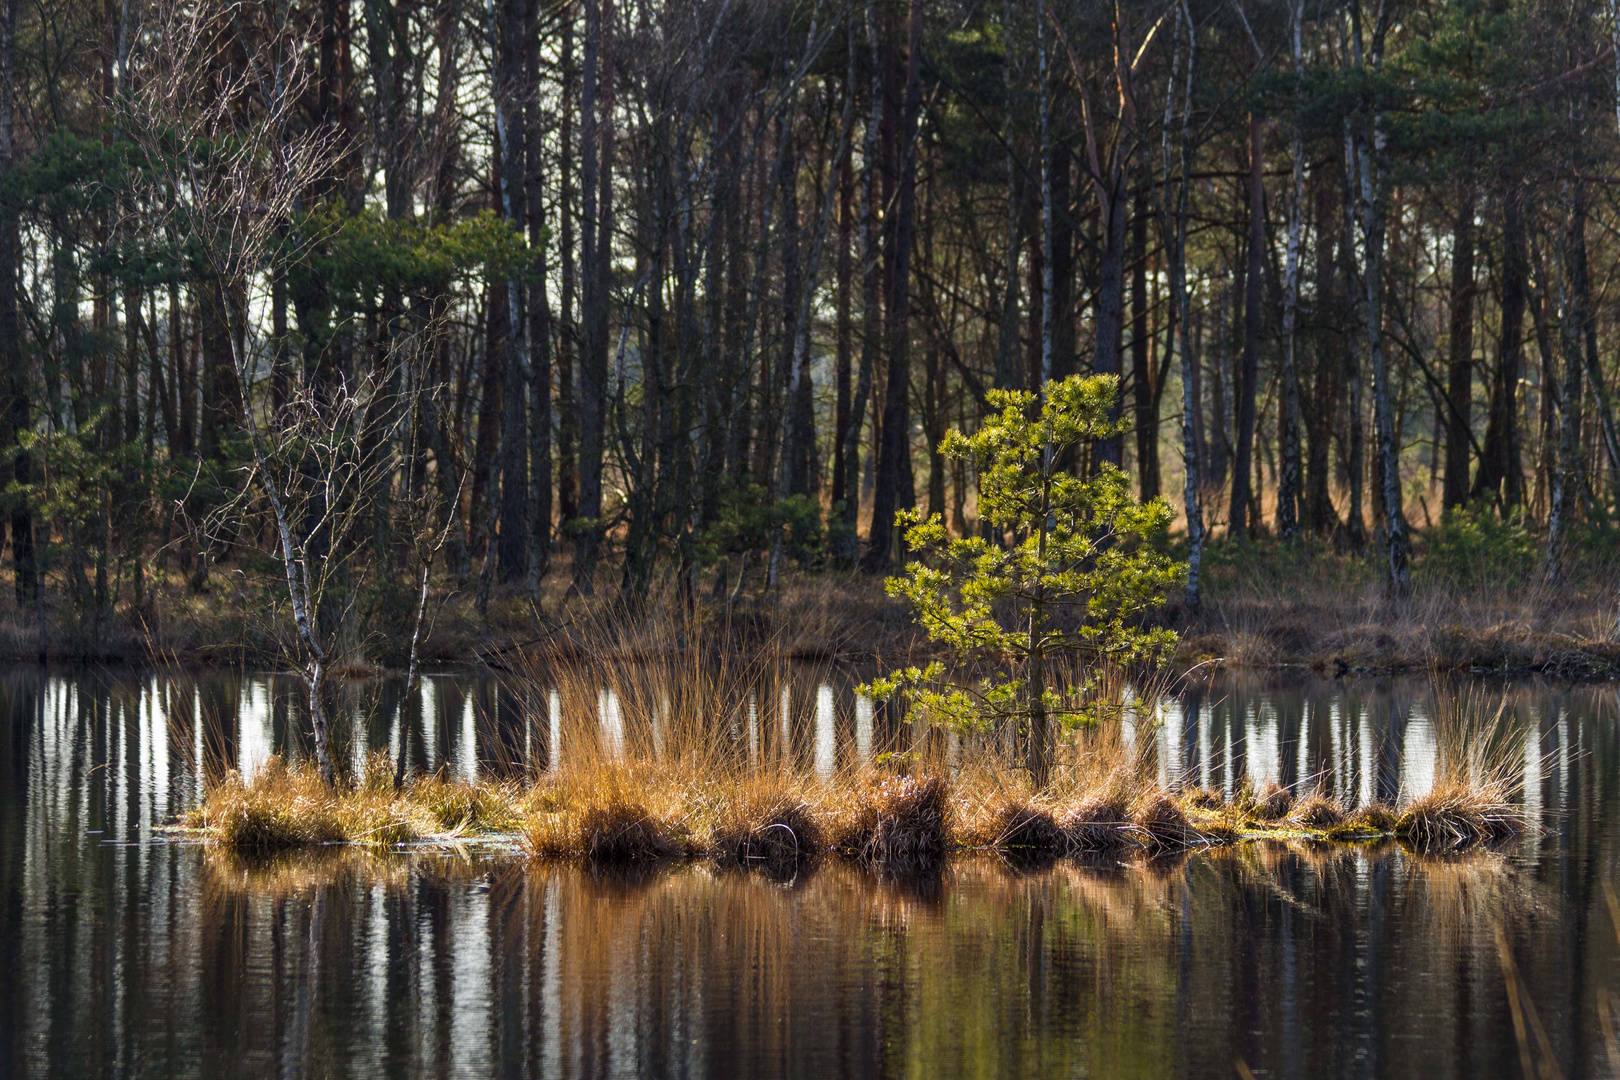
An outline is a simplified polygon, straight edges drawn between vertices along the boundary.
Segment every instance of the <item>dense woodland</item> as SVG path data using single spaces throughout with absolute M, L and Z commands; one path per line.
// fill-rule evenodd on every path
M 1577 538 L 1620 511 L 1620 437 L 1610 392 L 1620 378 L 1617 11 L 1585 1 L 1241 0 L 490 0 L 0 0 L 0 424 L 8 556 L 22 610 L 53 600 L 95 626 L 171 584 L 200 593 L 225 587 L 225 568 L 256 568 L 305 609 L 440 578 L 479 596 L 617 592 L 630 601 L 671 582 L 691 599 L 751 596 L 793 565 L 887 571 L 902 557 L 896 510 L 938 511 L 956 536 L 978 531 L 974 476 L 935 450 L 948 429 L 975 430 L 991 388 L 1031 388 L 1080 370 L 1118 376 L 1123 433 L 1084 448 L 1075 469 L 1124 468 L 1142 497 L 1169 499 L 1190 560 L 1187 605 L 1197 608 L 1200 553 L 1208 537 L 1317 538 L 1377 560 L 1396 593 L 1408 587 L 1413 537 L 1452 511 L 1503 519 L 1535 539 L 1539 571 L 1556 581 Z

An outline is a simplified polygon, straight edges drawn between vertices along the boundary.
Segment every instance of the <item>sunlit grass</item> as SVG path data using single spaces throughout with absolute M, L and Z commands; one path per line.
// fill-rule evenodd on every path
M 1032 791 L 1015 743 L 994 732 L 952 737 L 902 725 L 894 746 L 875 742 L 865 756 L 807 751 L 804 734 L 815 728 L 812 699 L 791 697 L 780 655 L 768 651 L 748 661 L 666 625 L 657 664 L 603 647 L 592 662 L 521 668 L 500 691 L 518 699 L 529 724 L 555 717 L 555 726 L 533 736 L 544 751 L 534 760 L 488 763 L 505 781 L 400 775 L 385 752 L 374 754 L 357 774 L 327 789 L 309 767 L 274 759 L 251 779 L 230 773 L 184 822 L 222 847 L 254 852 L 339 842 L 381 847 L 491 843 L 541 858 L 570 857 L 617 864 L 702 856 L 728 866 L 787 872 L 827 855 L 890 870 L 926 869 L 955 852 L 989 849 L 1018 860 L 1139 850 L 1161 852 L 1261 839 L 1359 841 L 1395 836 L 1415 850 L 1439 850 L 1498 840 L 1522 828 L 1523 745 L 1481 695 L 1437 695 L 1434 719 L 1438 746 L 1434 788 L 1401 806 L 1353 806 L 1323 787 L 1239 784 L 1230 798 L 1201 787 L 1174 790 L 1159 783 L 1151 737 L 1126 738 L 1124 709 L 1099 706 L 1097 723 L 1063 736 L 1051 785 Z M 1090 680 L 1103 701 L 1138 700 L 1131 722 L 1146 726 L 1153 713 L 1118 675 Z

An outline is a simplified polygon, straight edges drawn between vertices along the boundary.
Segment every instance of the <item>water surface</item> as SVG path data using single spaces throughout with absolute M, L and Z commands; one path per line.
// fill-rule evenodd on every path
M 251 862 L 154 832 L 226 769 L 302 752 L 302 715 L 292 681 L 260 675 L 131 676 L 15 669 L 0 677 L 0 1074 L 20 1076 L 1164 1076 L 1235 1076 L 1240 1059 L 1258 1076 L 1484 1077 L 1521 1075 L 1499 944 L 1504 941 L 1565 1077 L 1613 1076 L 1598 1003 L 1620 1003 L 1620 949 L 1606 899 L 1620 861 L 1620 752 L 1615 689 L 1532 685 L 1438 692 L 1425 681 L 1221 680 L 1141 710 L 1134 727 L 1163 776 L 1230 790 L 1243 778 L 1331 788 L 1351 802 L 1423 790 L 1432 780 L 1445 710 L 1505 706 L 1535 775 L 1524 801 L 1544 830 L 1500 851 L 1422 858 L 1387 844 L 1362 847 L 1255 845 L 1164 860 L 1065 861 L 1031 873 L 976 856 L 923 879 L 887 880 L 834 863 L 783 882 L 688 864 L 625 875 L 478 857 L 379 855 L 332 849 Z M 378 751 L 462 776 L 548 769 L 570 751 L 563 730 L 587 731 L 606 745 L 653 736 L 659 717 L 605 686 L 591 701 L 561 700 L 543 687 L 517 692 L 488 679 L 440 676 L 406 704 L 395 681 L 343 687 L 337 739 L 351 765 Z M 829 772 L 911 739 L 851 693 L 852 680 L 802 673 L 737 703 L 738 752 L 792 754 L 808 769 Z

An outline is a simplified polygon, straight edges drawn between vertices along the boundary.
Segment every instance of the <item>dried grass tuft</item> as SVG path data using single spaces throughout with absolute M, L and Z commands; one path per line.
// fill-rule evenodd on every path
M 661 858 L 680 852 L 681 846 L 650 813 L 643 804 L 625 801 L 592 805 L 580 815 L 578 827 L 579 849 L 587 859 L 608 863 L 623 863 Z
M 931 775 L 920 778 L 908 776 L 890 777 L 861 793 L 851 812 L 838 824 L 834 839 L 834 848 L 859 861 L 888 871 L 907 872 L 929 869 L 942 861 L 948 849 L 949 787 L 941 775 Z
M 810 804 L 790 792 L 761 791 L 742 795 L 725 810 L 715 831 L 712 847 L 717 858 L 723 864 L 764 869 L 771 872 L 789 872 L 814 860 L 823 848 L 822 829 Z
M 345 841 L 386 846 L 415 840 L 422 834 L 412 806 L 394 795 L 390 773 L 385 780 L 386 758 L 374 755 L 354 787 L 332 789 L 324 785 L 312 765 L 288 766 L 280 757 L 272 757 L 250 781 L 234 771 L 210 791 L 202 804 L 187 816 L 187 823 L 207 832 L 215 844 L 246 852 L 265 852 Z
M 1346 823 L 1350 826 L 1357 826 L 1366 831 L 1388 834 L 1394 831 L 1398 816 L 1394 810 L 1384 803 L 1374 802 L 1361 807 L 1350 816 Z
M 527 819 L 522 830 L 523 846 L 533 855 L 576 855 L 605 864 L 621 864 L 658 859 L 685 851 L 681 836 L 671 825 L 675 816 L 656 813 L 648 807 L 653 793 L 664 791 L 666 803 L 673 802 L 675 787 L 666 783 L 668 777 L 632 773 L 629 769 L 609 764 L 579 771 L 555 783 L 540 801 L 540 808 Z
M 1218 809 L 1223 805 L 1224 801 L 1220 793 L 1211 788 L 1195 786 L 1185 790 L 1181 795 L 1181 799 L 1185 806 L 1193 809 L 1208 810 Z
M 1146 795 L 1139 804 L 1133 817 L 1132 828 L 1135 835 L 1147 847 L 1159 850 L 1170 850 L 1191 846 L 1203 841 L 1204 837 L 1189 821 L 1184 812 L 1162 791 L 1153 791 Z
M 1067 837 L 1050 812 L 1026 801 L 1008 798 L 993 812 L 990 828 L 992 844 L 1003 854 L 1019 858 L 1035 860 L 1057 857 L 1067 849 Z
M 523 821 L 515 809 L 521 793 L 507 786 L 487 781 L 472 782 L 450 781 L 439 775 L 417 777 L 408 785 L 405 794 L 412 803 L 420 807 L 438 828 L 454 833 L 480 829 L 501 831 L 516 830 Z
M 1264 822 L 1275 822 L 1289 816 L 1295 808 L 1295 798 L 1291 789 L 1269 782 L 1254 798 L 1252 813 L 1257 820 Z
M 1340 803 L 1321 789 L 1317 789 L 1295 806 L 1288 820 L 1290 824 L 1300 828 L 1320 830 L 1329 830 L 1343 825 L 1346 815 Z
M 1521 832 L 1524 826 L 1522 815 L 1496 784 L 1469 785 L 1459 780 L 1446 779 L 1438 782 L 1429 794 L 1413 801 L 1397 819 L 1393 831 L 1397 838 L 1419 851 L 1439 851 L 1454 850 L 1476 843 L 1506 839 Z
M 269 852 L 294 847 L 338 842 L 345 839 L 335 797 L 312 768 L 289 768 L 281 758 L 273 756 L 249 783 L 234 770 L 210 792 L 205 801 L 188 816 L 188 824 L 206 830 L 217 844 L 244 851 Z
M 1071 852 L 1095 852 L 1116 850 L 1128 844 L 1127 828 L 1132 824 L 1128 800 L 1120 793 L 1105 789 L 1088 795 L 1072 808 L 1062 814 L 1058 822 Z

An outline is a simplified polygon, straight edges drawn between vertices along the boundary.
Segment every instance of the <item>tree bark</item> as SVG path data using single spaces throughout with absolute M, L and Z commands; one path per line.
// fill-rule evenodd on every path
M 1559 424 L 1556 465 L 1552 471 L 1546 543 L 1545 576 L 1550 583 L 1562 583 L 1567 571 L 1567 534 L 1573 522 L 1579 466 L 1579 445 L 1582 417 L 1584 338 L 1589 314 L 1584 305 L 1584 292 L 1576 278 L 1581 274 L 1576 266 L 1578 250 L 1584 247 L 1585 212 L 1584 193 L 1577 191 L 1573 194 L 1565 230 L 1558 247 L 1559 261 L 1558 285 L 1560 349 L 1564 366 L 1562 382 L 1557 403 Z
M 853 288 L 854 178 L 852 142 L 846 140 L 840 158 L 835 166 L 838 186 L 838 218 L 835 266 L 834 454 L 831 497 L 834 506 L 840 504 L 850 497 L 852 487 L 848 461 L 843 451 L 852 421 L 851 398 L 852 386 L 853 336 L 852 308 Z M 850 48 L 852 56 L 856 47 L 852 20 L 849 26 Z M 855 89 L 852 85 L 847 91 L 853 95 Z
M 1336 254 L 1334 249 L 1335 219 L 1334 185 L 1330 180 L 1317 183 L 1314 217 L 1316 276 L 1314 286 L 1314 322 L 1310 335 L 1314 373 L 1310 408 L 1303 418 L 1308 442 L 1305 487 L 1305 519 L 1316 536 L 1330 536 L 1338 523 L 1331 497 L 1329 467 L 1332 436 L 1340 409 L 1337 399 L 1343 384 L 1342 334 L 1338 330 L 1346 312 L 1335 287 Z
M 578 439 L 574 374 L 576 349 L 579 339 L 574 307 L 577 294 L 574 173 L 578 162 L 575 140 L 575 120 L 579 99 L 578 78 L 574 64 L 574 42 L 575 10 L 572 0 L 565 0 L 561 16 L 561 71 L 562 87 L 559 160 L 559 199 L 558 212 L 561 262 L 560 321 L 556 343 L 557 432 L 556 437 L 558 514 L 564 523 L 578 517 L 576 444 Z
M 1481 463 L 1475 478 L 1473 497 L 1491 496 L 1509 510 L 1523 504 L 1523 481 L 1517 422 L 1518 386 L 1523 366 L 1524 319 L 1527 299 L 1527 266 L 1522 203 L 1517 191 L 1511 188 L 1502 200 L 1503 216 L 1498 360 L 1492 381 L 1490 405 Z
M 1094 318 L 1095 332 L 1093 374 L 1122 376 L 1121 354 L 1124 314 L 1124 272 L 1127 243 L 1127 173 L 1122 163 L 1117 165 L 1109 183 L 1098 192 L 1102 206 L 1101 227 L 1103 243 L 1099 261 L 1099 280 Z M 1121 436 L 1115 435 L 1098 441 L 1094 448 L 1094 464 L 1121 465 Z
M 1347 542 L 1352 552 L 1360 553 L 1366 545 L 1366 530 L 1364 513 L 1366 448 L 1362 398 L 1363 381 L 1360 345 L 1366 340 L 1358 325 L 1367 319 L 1362 273 L 1356 262 L 1356 177 L 1359 166 L 1355 141 L 1347 122 L 1345 142 L 1346 154 L 1344 214 L 1344 235 L 1340 250 L 1345 262 L 1350 314 L 1345 355 L 1348 407 L 1346 411 L 1345 460 L 1349 501 L 1346 526 Z
M 920 62 L 922 27 L 922 0 L 911 0 L 903 109 L 899 133 L 900 167 L 892 251 L 888 266 L 890 291 L 885 331 L 887 366 L 870 539 L 861 567 L 869 573 L 887 571 L 894 558 L 894 522 L 897 506 L 911 489 L 909 441 L 909 286 L 911 251 L 914 233 L 917 125 L 920 108 Z
M 29 377 L 21 347 L 21 329 L 18 306 L 21 259 L 19 217 L 16 204 L 8 198 L 0 203 L 0 395 L 0 446 L 12 447 L 8 470 L 0 466 L 0 483 L 8 479 L 20 487 L 32 482 L 32 459 L 18 439 L 31 425 Z M 16 168 L 15 137 L 16 28 L 18 0 L 4 0 L 0 10 L 0 169 L 8 175 Z M 25 498 L 15 496 L 10 502 L 9 521 L 15 590 L 19 606 L 36 602 L 39 588 L 31 511 Z
M 1147 242 L 1147 229 L 1149 213 L 1147 184 L 1139 187 L 1132 213 L 1131 353 L 1136 457 L 1140 494 L 1143 502 L 1159 497 L 1161 484 L 1158 456 L 1158 399 L 1150 350 Z
M 552 353 L 554 333 L 550 301 L 544 200 L 546 172 L 540 93 L 539 41 L 539 0 L 528 0 L 524 30 L 523 87 L 526 234 L 533 256 L 532 275 L 527 298 L 528 390 L 529 402 L 527 464 L 529 469 L 527 587 L 531 602 L 539 607 L 541 583 L 548 572 L 552 547 L 553 490 L 552 485 Z
M 1384 140 L 1381 115 L 1373 115 L 1371 140 L 1358 140 L 1357 153 L 1362 191 L 1363 245 L 1365 264 L 1363 276 L 1365 329 L 1373 377 L 1373 401 L 1389 588 L 1395 596 L 1405 596 L 1410 588 L 1406 528 L 1401 502 L 1399 456 L 1390 376 L 1387 367 L 1381 321 L 1382 303 L 1386 200 L 1381 172 Z
M 1249 186 L 1243 330 L 1244 336 L 1238 385 L 1237 412 L 1237 440 L 1234 461 L 1228 532 L 1236 536 L 1249 536 L 1257 522 L 1250 522 L 1248 515 L 1252 493 L 1254 438 L 1257 418 L 1258 360 L 1265 247 L 1262 126 L 1258 114 L 1251 114 L 1249 122 Z
M 1475 244 L 1474 224 L 1476 185 L 1470 177 L 1460 183 L 1459 202 L 1453 233 L 1449 312 L 1446 451 L 1443 479 L 1443 508 L 1450 509 L 1464 505 L 1468 501 L 1471 460 L 1471 423 L 1473 376 L 1473 328 Z
M 1296 114 L 1290 125 L 1291 182 L 1289 192 L 1282 336 L 1283 349 L 1277 520 L 1279 537 L 1288 543 L 1297 539 L 1299 528 L 1301 466 L 1300 427 L 1300 384 L 1297 359 L 1297 322 L 1300 286 L 1300 252 L 1304 197 L 1304 151 L 1300 120 Z M 1291 55 L 1296 83 L 1296 106 L 1300 105 L 1303 58 L 1302 44 L 1303 0 L 1298 0 L 1289 6 Z
M 862 312 L 861 349 L 849 424 L 844 433 L 840 452 L 843 458 L 847 486 L 843 512 L 843 527 L 835 538 L 835 557 L 845 566 L 856 562 L 857 539 L 856 532 L 861 499 L 860 436 L 865 423 L 879 348 L 880 307 L 878 265 L 879 236 L 876 228 L 878 161 L 883 93 L 879 43 L 874 16 L 874 0 L 866 0 L 864 18 L 871 67 L 870 112 L 865 122 L 857 229 L 861 264 Z
M 584 331 L 579 368 L 580 431 L 579 452 L 579 507 L 573 589 L 584 595 L 592 595 L 601 531 L 597 522 L 603 511 L 602 477 L 606 413 L 607 343 L 607 294 L 610 282 L 612 202 L 611 167 L 612 155 L 610 43 L 613 12 L 611 0 L 585 0 L 585 35 L 581 106 L 582 216 L 582 276 L 581 319 Z
M 527 299 L 521 279 L 514 276 L 502 283 L 506 293 L 502 367 L 503 435 L 500 468 L 500 507 L 497 558 L 499 581 L 509 583 L 526 579 L 529 571 L 528 380 Z M 495 116 L 502 217 L 519 236 L 526 232 L 525 159 L 526 143 L 523 101 L 524 31 L 527 20 L 527 0 L 498 0 L 496 27 Z

